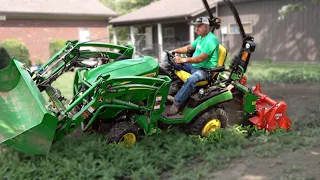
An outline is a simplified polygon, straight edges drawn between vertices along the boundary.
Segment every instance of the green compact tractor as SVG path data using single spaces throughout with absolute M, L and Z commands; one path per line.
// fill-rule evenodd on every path
M 199 90 L 192 95 L 179 114 L 174 116 L 167 116 L 166 109 L 170 103 L 167 99 L 168 95 L 178 78 L 182 82 L 187 76 L 186 72 L 178 72 L 174 70 L 160 68 L 158 62 L 148 56 L 137 58 L 132 58 L 133 50 L 132 46 L 122 46 L 91 42 L 80 43 L 76 41 L 70 42 L 38 70 L 32 72 L 17 60 L 13 59 L 9 67 L 0 70 L 0 143 L 28 154 L 44 154 L 48 152 L 52 143 L 59 140 L 81 126 L 82 130 L 106 134 L 109 142 L 131 144 L 135 144 L 138 133 L 142 132 L 147 135 L 162 133 L 162 125 L 182 125 L 192 133 L 204 136 L 220 128 L 227 127 L 228 117 L 223 106 L 226 103 L 237 100 L 243 106 L 243 115 L 259 128 L 271 131 L 278 127 L 289 129 L 291 124 L 290 120 L 286 118 L 285 113 L 286 104 L 282 102 L 278 103 L 263 95 L 258 87 L 252 88 L 245 87 L 244 76 L 249 60 L 250 54 L 254 51 L 255 45 L 252 37 L 245 36 L 239 56 L 234 59 L 232 67 L 228 70 L 224 69 L 225 50 L 221 45 L 219 61 L 220 67 L 209 70 L 215 75 L 203 82 L 199 82 Z M 73 97 L 67 104 L 59 89 L 52 86 L 53 82 L 64 73 L 74 69 L 75 75 L 73 86 Z M 238 14 L 229 0 L 224 0 L 234 12 L 240 29 L 244 32 Z M 211 17 L 213 27 L 217 26 L 218 21 Z M 48 99 L 42 94 L 47 93 Z
M 189 126 L 192 132 L 203 136 L 216 129 L 225 126 L 227 121 L 227 117 L 220 104 L 232 100 L 232 92 L 225 90 L 217 93 L 209 98 L 205 98 L 200 102 L 191 104 L 183 109 L 183 113 L 176 117 L 171 118 L 165 115 L 166 102 L 170 86 L 171 80 L 168 76 L 159 75 L 159 63 L 149 56 L 133 59 L 116 59 L 132 49 L 128 47 L 114 46 L 112 47 L 126 50 L 123 54 L 112 51 L 82 51 L 80 47 L 91 45 L 110 48 L 110 44 L 96 43 L 85 43 L 69 42 L 57 56 L 41 67 L 38 71 L 30 72 L 18 60 L 14 59 L 10 66 L 0 71 L 1 76 L 0 99 L 0 111 L 2 115 L 0 121 L 1 143 L 27 153 L 47 153 L 53 141 L 57 141 L 81 126 L 84 131 L 93 131 L 106 134 L 110 142 L 122 142 L 130 144 L 136 143 L 136 137 L 140 129 L 147 135 L 160 133 L 159 123 L 170 124 L 181 124 Z M 63 103 L 65 99 L 60 91 L 50 84 L 61 75 L 75 66 L 74 88 L 74 96 L 68 104 Z M 107 63 L 96 66 L 85 65 L 78 59 L 101 56 L 101 52 Z M 41 92 L 45 92 L 49 98 L 48 102 Z M 126 54 L 127 58 L 132 54 Z

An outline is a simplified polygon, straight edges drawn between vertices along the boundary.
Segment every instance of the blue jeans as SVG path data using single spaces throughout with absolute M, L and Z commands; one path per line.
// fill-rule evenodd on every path
M 207 75 L 203 70 L 193 67 L 192 64 L 184 63 L 183 69 L 181 70 L 184 70 L 190 73 L 191 73 L 191 75 L 183 85 L 181 89 L 179 90 L 175 96 L 174 100 L 174 104 L 178 106 L 182 105 L 196 89 L 196 83 L 198 82 L 206 79 Z M 179 69 L 181 69 L 180 67 Z

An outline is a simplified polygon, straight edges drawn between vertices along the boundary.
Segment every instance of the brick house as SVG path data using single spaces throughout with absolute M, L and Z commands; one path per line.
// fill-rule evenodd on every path
M 256 51 L 253 53 L 252 60 L 261 60 L 270 59 L 274 61 L 297 61 L 320 62 L 320 20 L 320 3 L 313 3 L 309 0 L 232 0 L 239 14 L 247 34 L 253 36 L 257 45 Z M 162 58 L 164 49 L 169 50 L 180 45 L 189 43 L 195 39 L 194 28 L 191 22 L 200 16 L 208 15 L 201 0 L 188 0 L 187 4 L 185 0 L 160 0 L 130 13 L 118 17 L 111 20 L 109 24 L 116 28 L 119 27 L 130 27 L 131 33 L 131 42 L 136 46 L 137 50 L 143 53 L 147 46 L 152 51 L 153 55 Z M 226 46 L 229 55 L 235 55 L 239 50 L 241 43 L 241 38 L 233 16 L 230 10 L 222 0 L 207 0 L 211 9 L 213 15 L 222 19 L 221 28 L 215 32 L 221 43 Z M 279 15 L 278 11 L 282 6 L 291 3 L 299 3 L 307 8 L 306 10 L 289 14 L 284 20 L 278 20 Z M 145 37 L 141 39 L 137 34 L 143 35 Z
M 74 0 L 0 0 L 0 41 L 10 38 L 18 39 L 26 44 L 29 50 L 31 60 L 33 64 L 39 59 L 43 62 L 50 58 L 49 47 L 49 42 L 56 39 L 73 40 L 78 40 L 83 41 L 101 39 L 100 41 L 108 41 L 109 37 L 108 26 L 109 18 L 117 16 L 117 14 L 102 4 L 97 0 L 88 0 L 84 1 Z

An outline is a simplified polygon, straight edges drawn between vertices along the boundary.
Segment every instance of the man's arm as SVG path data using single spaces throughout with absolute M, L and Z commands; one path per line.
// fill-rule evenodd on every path
M 204 61 L 208 58 L 208 54 L 202 53 L 198 56 L 192 57 L 182 58 L 178 56 L 175 57 L 174 60 L 176 63 L 199 63 Z
M 218 48 L 219 44 L 218 41 L 208 41 L 204 47 L 202 48 L 201 52 L 202 53 L 198 56 L 187 58 L 175 57 L 174 59 L 176 63 L 199 63 L 205 61 L 209 56 L 209 54 L 213 54 L 216 48 Z
M 190 45 L 186 45 L 188 46 L 181 47 L 174 50 L 173 51 L 180 54 L 184 54 L 187 53 L 188 50 L 194 50 L 194 48 Z

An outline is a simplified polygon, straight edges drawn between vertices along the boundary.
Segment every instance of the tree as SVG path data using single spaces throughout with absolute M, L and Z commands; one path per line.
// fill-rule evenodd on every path
M 29 51 L 26 45 L 22 42 L 16 39 L 6 39 L 0 43 L 0 47 L 4 48 L 6 50 L 1 52 L 2 53 L 3 53 L 5 57 L 9 57 L 6 55 L 7 52 L 10 58 L 14 58 L 18 60 L 26 65 L 26 67 L 29 67 L 31 64 L 30 58 Z M 9 62 L 10 64 L 10 61 Z
M 108 7 L 112 9 L 121 15 L 128 13 L 145 6 L 153 2 L 158 0 L 99 0 Z
M 292 13 L 290 12 L 294 12 L 306 10 L 306 7 L 304 6 L 300 3 L 296 3 L 294 4 L 288 4 L 281 7 L 281 9 L 279 9 L 279 15 L 278 19 L 281 20 L 283 20 L 287 14 Z M 320 0 L 310 0 L 311 2 L 316 3 L 320 2 Z

